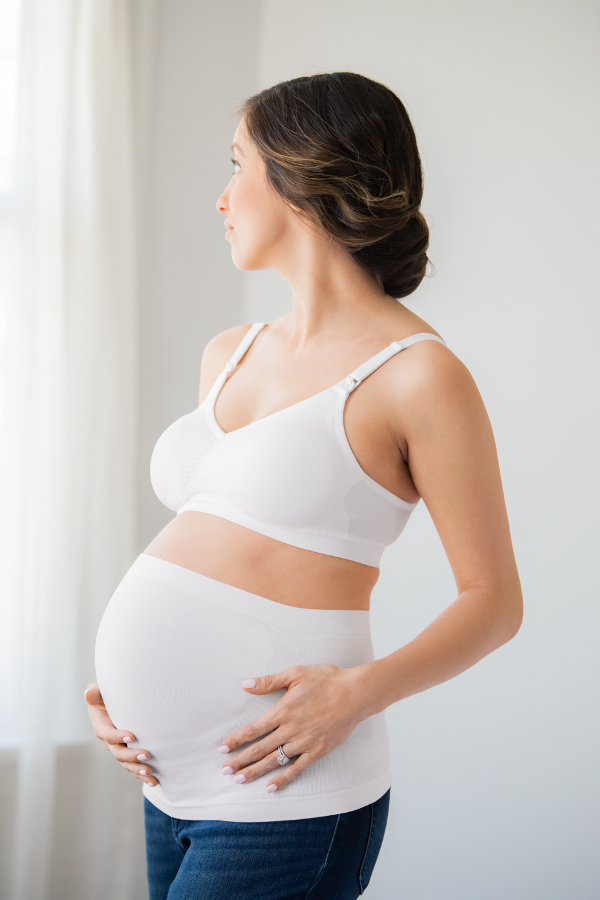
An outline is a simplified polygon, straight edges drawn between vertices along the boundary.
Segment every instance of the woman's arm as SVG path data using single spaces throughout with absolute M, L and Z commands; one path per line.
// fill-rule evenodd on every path
M 390 396 L 396 395 L 396 437 L 418 491 L 427 506 L 447 554 L 458 589 L 458 598 L 409 644 L 373 664 L 369 673 L 374 711 L 454 677 L 515 636 L 522 622 L 522 594 L 514 556 L 492 429 L 478 389 L 466 367 L 442 345 L 432 343 L 419 345 L 420 359 L 414 354 L 402 371 L 397 370 Z
M 278 766 L 273 749 L 285 743 L 299 758 L 267 783 L 281 788 L 314 761 L 336 748 L 360 721 L 402 699 L 454 677 L 515 636 L 522 621 L 522 595 L 511 542 L 493 433 L 481 397 L 468 371 L 448 349 L 436 343 L 425 342 L 403 351 L 402 364 L 394 367 L 385 385 L 390 428 L 417 487 L 429 510 L 448 557 L 458 587 L 458 598 L 411 642 L 386 657 L 364 665 L 342 670 L 332 666 L 298 666 L 283 673 L 257 678 L 256 688 L 245 688 L 248 693 L 264 694 L 287 686 L 287 694 L 264 716 L 223 740 L 231 751 L 267 732 L 273 732 L 232 758 L 228 768 L 250 780 Z

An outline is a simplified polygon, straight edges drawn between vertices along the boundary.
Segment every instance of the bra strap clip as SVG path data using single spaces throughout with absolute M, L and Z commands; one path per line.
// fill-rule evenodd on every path
M 339 386 L 346 390 L 349 394 L 358 385 L 359 381 L 355 379 L 352 375 L 349 375 L 339 383 Z

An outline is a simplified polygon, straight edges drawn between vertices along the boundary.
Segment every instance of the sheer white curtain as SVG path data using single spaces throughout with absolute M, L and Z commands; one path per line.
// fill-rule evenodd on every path
M 57 748 L 92 741 L 82 691 L 94 675 L 93 648 L 97 623 L 114 588 L 135 554 L 134 509 L 136 418 L 135 261 L 130 42 L 127 1 L 115 0 L 0 0 L 0 46 L 2 125 L 0 149 L 0 563 L 1 594 L 0 665 L 0 746 L 18 750 L 15 809 L 4 808 L 14 825 L 14 852 L 3 895 L 12 900 L 42 900 L 67 894 L 51 886 L 57 815 Z M 80 805 L 79 830 L 94 836 L 94 825 L 84 820 L 98 808 L 89 799 Z M 104 873 L 104 896 L 127 896 L 127 878 L 118 885 Z M 102 780 L 91 763 L 86 778 Z M 103 896 L 92 885 L 84 896 Z M 109 870 L 115 860 L 103 859 Z

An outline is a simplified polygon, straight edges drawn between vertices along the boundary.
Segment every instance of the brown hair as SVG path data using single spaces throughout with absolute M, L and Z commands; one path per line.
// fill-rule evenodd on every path
M 302 77 L 279 83 L 247 99 L 239 109 L 249 135 L 265 162 L 268 182 L 284 199 L 310 216 L 367 271 L 373 275 L 388 295 L 399 298 L 409 295 L 418 287 L 426 272 L 429 235 L 428 226 L 420 211 L 423 189 L 422 168 L 414 131 L 405 107 L 397 96 L 384 85 L 353 72 L 336 72 Z

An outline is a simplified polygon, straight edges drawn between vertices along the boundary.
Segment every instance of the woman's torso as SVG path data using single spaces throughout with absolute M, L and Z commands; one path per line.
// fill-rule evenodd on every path
M 327 815 L 357 809 L 381 797 L 392 783 L 384 713 L 369 716 L 333 751 L 313 763 L 281 792 L 266 794 L 261 777 L 241 787 L 222 777 L 218 749 L 225 736 L 260 718 L 283 696 L 283 691 L 252 697 L 238 686 L 245 677 L 307 665 L 360 666 L 375 659 L 370 633 L 369 596 L 377 577 L 379 556 L 401 531 L 417 498 L 400 450 L 402 439 L 389 402 L 400 373 L 411 375 L 394 340 L 431 340 L 422 327 L 393 322 L 388 328 L 352 342 L 316 347 L 314 355 L 286 359 L 277 342 L 257 341 L 253 353 L 224 365 L 247 329 L 235 329 L 230 343 L 219 341 L 219 354 L 208 353 L 209 365 L 203 375 L 200 407 L 170 425 L 156 444 L 150 471 L 157 495 L 178 514 L 129 568 L 106 608 L 96 639 L 96 676 L 110 717 L 116 727 L 132 729 L 138 747 L 149 749 L 158 786 L 144 789 L 147 799 L 175 818 L 260 822 Z M 252 514 L 248 528 L 234 518 Z M 203 505 L 219 510 L 214 514 L 188 506 Z M 390 381 L 388 365 L 397 365 L 396 377 Z M 382 355 L 388 361 L 370 373 Z
M 378 567 L 287 544 L 223 518 L 200 511 L 186 511 L 175 517 L 146 548 L 145 553 L 285 605 L 316 609 L 369 609 L 370 594 L 378 578 Z M 288 353 L 279 320 L 261 331 L 219 392 L 214 405 L 214 415 L 220 429 L 228 434 L 326 390 L 394 340 L 401 340 L 416 332 L 436 333 L 425 322 L 399 305 L 392 315 L 382 318 L 370 332 L 358 332 L 335 341 L 314 342 L 312 348 L 297 354 Z M 420 499 L 406 463 L 400 422 L 394 417 L 389 388 L 389 365 L 402 366 L 401 354 L 373 373 L 348 396 L 343 411 L 343 425 L 350 448 L 364 473 L 387 491 L 410 504 Z M 249 326 L 242 326 L 219 336 L 203 365 L 200 401 L 205 398 Z

